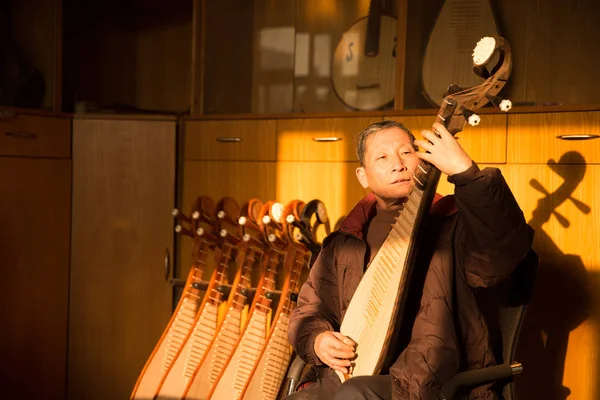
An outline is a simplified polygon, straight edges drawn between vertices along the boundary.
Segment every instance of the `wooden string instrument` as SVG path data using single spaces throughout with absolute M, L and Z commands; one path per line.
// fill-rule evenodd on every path
M 219 319 L 219 308 L 224 300 L 222 286 L 228 284 L 228 274 L 231 261 L 235 256 L 237 246 L 241 239 L 237 221 L 239 217 L 239 207 L 234 199 L 226 197 L 219 201 L 215 217 L 219 240 L 219 252 L 215 252 L 217 262 L 206 290 L 206 294 L 198 310 L 194 326 L 176 359 L 161 383 L 157 394 L 159 399 L 181 398 L 199 362 L 206 352 L 215 334 Z
M 250 304 L 250 292 L 254 274 L 258 268 L 266 247 L 257 223 L 263 205 L 259 200 L 251 199 L 242 208 L 239 223 L 242 228 L 243 240 L 240 246 L 236 263 L 240 266 L 234 280 L 227 304 L 227 311 L 224 318 L 217 328 L 217 332 L 209 346 L 209 349 L 199 363 L 190 381 L 181 397 L 189 399 L 205 399 L 216 383 L 217 379 L 225 367 L 225 363 L 233 352 L 238 341 L 246 325 L 247 318 L 243 318 L 245 311 Z
M 245 386 L 242 397 L 243 400 L 273 400 L 277 399 L 280 388 L 288 369 L 292 353 L 292 349 L 288 340 L 288 331 L 290 315 L 297 303 L 297 299 L 300 288 L 307 276 L 309 269 L 311 257 L 311 253 L 302 242 L 303 236 L 293 222 L 301 220 L 301 212 L 305 205 L 302 201 L 294 200 L 285 207 L 283 213 L 283 229 L 287 236 L 287 239 L 295 248 L 291 269 L 287 271 L 284 281 L 278 306 L 273 318 L 272 326 L 266 337 L 266 344 L 261 350 L 261 354 Z
M 490 0 L 445 0 L 435 21 L 435 25 L 428 40 L 422 64 L 422 91 L 425 98 L 436 107 L 440 107 L 449 81 L 461 87 L 470 87 L 479 84 L 478 77 L 469 71 L 470 60 L 468 56 L 472 49 L 472 44 L 484 36 L 499 34 L 496 18 Z
M 265 241 L 269 246 L 264 259 L 266 268 L 263 279 L 259 282 L 253 303 L 249 313 L 249 319 L 245 329 L 235 346 L 235 350 L 226 362 L 226 366 L 213 389 L 208 393 L 207 399 L 240 399 L 244 388 L 256 363 L 258 362 L 260 351 L 265 344 L 272 317 L 272 304 L 274 291 L 277 289 L 278 271 L 290 257 L 286 257 L 290 248 L 287 238 L 283 235 L 281 222 L 283 207 L 280 203 L 269 201 L 264 205 L 260 215 L 259 224 Z
M 331 73 L 333 89 L 341 101 L 348 107 L 358 110 L 371 110 L 383 108 L 393 102 L 396 88 L 396 50 L 397 36 L 396 19 L 385 14 L 384 0 L 371 0 L 369 4 L 369 12 L 368 16 L 357 21 L 344 33 L 334 52 Z
M 403 321 L 408 290 L 414 270 L 418 247 L 426 238 L 422 237 L 420 227 L 429 213 L 441 172 L 432 165 L 421 160 L 413 177 L 414 187 L 405 200 L 403 206 L 384 243 L 367 269 L 349 305 L 341 325 L 340 332 L 357 342 L 356 356 L 350 374 L 343 374 L 336 371 L 342 382 L 352 376 L 375 375 L 388 368 L 393 361 L 393 347 L 398 336 L 397 323 Z M 512 65 L 510 46 L 502 37 L 484 37 L 478 42 L 473 55 L 473 71 L 486 81 L 477 86 L 465 90 L 452 85 L 435 121 L 441 123 L 454 135 L 462 130 L 466 120 L 473 125 L 479 124 L 479 118 L 474 111 L 490 102 L 504 111 L 510 110 L 510 102 L 496 97 L 508 79 Z M 419 265 L 420 275 L 425 265 Z
M 193 245 L 192 254 L 193 264 L 188 275 L 182 295 L 176 308 L 166 328 L 150 356 L 141 373 L 131 395 L 131 399 L 150 399 L 154 397 L 164 377 L 177 357 L 193 327 L 202 298 L 202 291 L 195 285 L 202 281 L 207 261 L 217 242 L 217 237 L 213 234 L 214 214 L 214 202 L 209 196 L 201 196 L 195 202 L 192 208 L 191 217 L 186 215 L 175 209 L 172 214 L 179 221 L 174 231 L 193 238 Z

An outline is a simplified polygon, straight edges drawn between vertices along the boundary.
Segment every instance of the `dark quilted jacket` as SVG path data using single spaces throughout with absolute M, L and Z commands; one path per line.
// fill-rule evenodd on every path
M 527 224 L 521 211 L 499 170 L 495 168 L 480 169 L 474 164 L 469 170 L 448 179 L 455 184 L 455 194 L 434 202 L 426 229 L 426 244 L 422 249 L 424 265 L 429 265 L 418 296 L 405 343 L 396 343 L 399 355 L 388 371 L 393 377 L 393 399 L 436 399 L 441 385 L 457 372 L 495 364 L 485 320 L 476 303 L 476 291 L 495 285 L 507 277 L 531 247 L 534 232 Z M 374 195 L 368 195 L 350 212 L 339 230 L 328 237 L 299 295 L 298 305 L 291 315 L 289 338 L 294 350 L 306 361 L 312 364 L 326 376 L 331 370 L 322 364 L 314 352 L 314 341 L 319 333 L 329 330 L 338 331 L 346 310 L 364 272 L 366 245 L 364 239 L 365 229 L 377 210 Z M 475 389 L 469 395 L 469 399 L 493 399 L 494 395 L 487 385 Z

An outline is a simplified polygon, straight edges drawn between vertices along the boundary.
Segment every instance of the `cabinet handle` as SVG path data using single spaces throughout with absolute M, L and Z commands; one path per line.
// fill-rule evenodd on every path
M 164 262 L 164 272 L 165 280 L 168 280 L 169 278 L 170 266 L 170 258 L 169 249 L 167 248 L 165 249 Z
M 30 132 L 5 132 L 5 135 L 8 136 L 21 139 L 37 139 L 37 134 Z
M 317 137 L 312 139 L 313 140 L 317 142 L 335 142 L 340 141 L 343 139 L 340 137 Z
M 562 135 L 559 135 L 555 137 L 562 140 L 584 140 L 595 139 L 600 138 L 600 135 L 592 134 L 566 134 Z
M 224 143 L 233 143 L 242 142 L 243 140 L 243 138 L 239 137 L 218 137 L 215 139 L 219 142 Z

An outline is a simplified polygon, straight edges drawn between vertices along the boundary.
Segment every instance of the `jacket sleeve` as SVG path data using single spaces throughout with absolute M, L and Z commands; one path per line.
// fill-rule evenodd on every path
M 468 284 L 473 287 L 490 287 L 507 277 L 528 252 L 532 245 L 534 230 L 526 223 L 523 213 L 503 177 L 500 170 L 496 168 L 486 168 L 482 170 L 474 163 L 467 171 L 449 177 L 448 181 L 455 185 L 455 199 L 459 214 L 459 218 L 455 238 L 455 245 L 457 261 L 464 269 Z
M 288 336 L 289 341 L 296 353 L 306 362 L 317 366 L 324 365 L 315 353 L 314 348 L 315 339 L 321 333 L 327 331 L 333 331 L 340 326 L 335 314 L 323 300 L 337 296 L 337 291 L 331 291 L 331 287 L 337 287 L 336 273 L 332 269 L 334 265 L 333 258 L 332 246 L 326 246 L 320 252 L 311 269 L 308 278 L 301 288 L 299 293 L 297 305 L 292 312 L 289 323 Z

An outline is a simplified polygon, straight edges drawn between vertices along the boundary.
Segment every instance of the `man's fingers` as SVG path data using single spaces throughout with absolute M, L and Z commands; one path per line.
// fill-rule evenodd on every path
M 355 357 L 355 355 L 354 351 L 349 351 L 339 350 L 332 348 L 327 352 L 331 355 L 331 356 L 340 359 L 350 359 Z
M 332 369 L 340 372 L 344 374 L 347 374 L 348 373 L 348 369 L 344 367 L 331 367 Z
M 328 361 L 329 361 L 328 365 L 332 366 L 341 367 L 349 367 L 351 364 L 350 360 L 337 358 L 331 355 L 328 356 Z
M 419 158 L 424 160 L 434 165 L 432 153 L 418 152 L 416 153 Z
M 433 144 L 439 143 L 440 141 L 440 136 L 430 131 L 424 130 L 421 133 L 423 137 Z
M 433 148 L 433 146 L 430 142 L 423 140 L 415 140 L 414 143 L 419 147 L 427 151 L 431 152 Z
M 353 350 L 356 345 L 356 343 L 351 339 L 345 336 L 338 332 L 334 332 L 333 334 L 336 339 L 343 345 L 345 345 L 343 347 L 337 346 L 332 346 L 340 350 Z
M 438 123 L 434 123 L 432 127 L 433 130 L 443 139 L 448 136 L 452 136 L 448 131 L 442 124 Z

